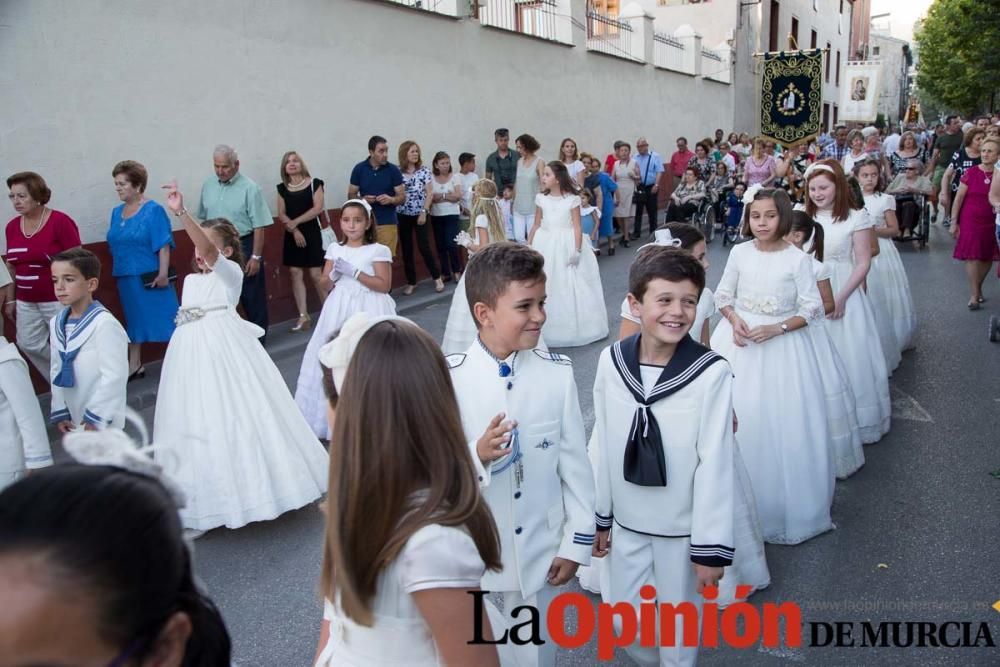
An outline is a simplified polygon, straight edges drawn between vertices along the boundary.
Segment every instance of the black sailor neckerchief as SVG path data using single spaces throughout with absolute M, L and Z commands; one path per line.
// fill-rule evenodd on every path
M 496 475 L 505 471 L 513 465 L 519 462 L 522 456 L 518 430 L 515 426 L 511 435 L 510 453 L 492 462 L 491 469 L 491 475 Z M 507 380 L 510 390 L 510 379 L 514 374 L 514 368 L 517 362 L 518 352 L 514 352 L 510 359 L 510 364 L 500 359 L 490 351 L 477 335 L 477 341 L 483 351 L 491 360 L 497 364 L 498 376 Z
M 611 359 L 624 384 L 638 404 L 635 411 L 625 449 L 623 471 L 625 480 L 640 486 L 667 486 L 665 457 L 663 449 L 660 428 L 650 408 L 653 404 L 684 388 L 693 381 L 712 364 L 723 359 L 720 355 L 696 342 L 687 335 L 679 342 L 673 355 L 648 396 L 643 385 L 639 360 L 639 344 L 641 333 L 612 344 Z

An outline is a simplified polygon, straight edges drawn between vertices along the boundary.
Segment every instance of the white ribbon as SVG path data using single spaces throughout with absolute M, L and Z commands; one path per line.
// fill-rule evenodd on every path
M 758 183 L 746 189 L 742 199 L 742 203 L 746 205 L 752 204 L 756 196 L 761 189 L 763 189 L 761 184 Z
M 672 237 L 670 230 L 666 228 L 662 228 L 654 231 L 654 242 L 646 244 L 637 249 L 637 252 L 646 247 L 657 246 L 664 246 L 681 247 L 682 243 L 681 239 Z

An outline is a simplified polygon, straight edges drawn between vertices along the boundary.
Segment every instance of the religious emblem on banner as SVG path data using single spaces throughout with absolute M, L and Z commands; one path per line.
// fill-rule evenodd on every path
M 761 132 L 763 136 L 786 147 L 792 147 L 809 140 L 819 134 L 821 130 L 823 55 L 821 50 L 809 50 L 765 54 L 763 67 L 760 118 Z

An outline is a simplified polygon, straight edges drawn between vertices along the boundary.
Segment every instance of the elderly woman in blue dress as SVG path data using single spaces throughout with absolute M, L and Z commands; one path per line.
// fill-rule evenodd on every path
M 170 254 L 174 244 L 169 217 L 161 204 L 144 197 L 148 176 L 144 166 L 138 162 L 128 160 L 117 163 L 112 173 L 117 194 L 123 203 L 112 210 L 107 240 L 113 261 L 112 274 L 116 279 L 130 341 L 129 350 L 129 380 L 146 375 L 141 360 L 141 344 L 148 342 L 168 342 L 174 330 L 174 318 L 178 309 L 178 301 L 170 269 Z

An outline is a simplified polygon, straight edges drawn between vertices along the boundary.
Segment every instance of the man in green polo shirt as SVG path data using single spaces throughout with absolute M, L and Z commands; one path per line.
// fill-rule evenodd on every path
M 259 340 L 265 345 L 269 321 L 267 309 L 266 281 L 262 255 L 266 229 L 274 222 L 260 187 L 249 178 L 239 173 L 239 160 L 236 151 L 227 145 L 218 145 L 213 152 L 215 176 L 207 178 L 202 188 L 197 217 L 203 220 L 217 218 L 224 218 L 233 224 L 240 235 L 243 253 L 246 260 L 245 272 L 240 302 L 247 319 L 262 328 L 266 334 Z

